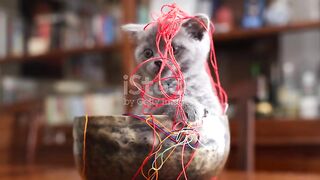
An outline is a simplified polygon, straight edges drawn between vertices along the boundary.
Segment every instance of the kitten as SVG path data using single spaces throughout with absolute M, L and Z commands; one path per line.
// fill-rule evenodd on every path
M 175 58 L 179 65 L 185 80 L 185 93 L 182 102 L 182 106 L 189 121 L 197 121 L 209 115 L 217 114 L 222 115 L 222 109 L 215 91 L 212 87 L 210 80 L 205 68 L 205 64 L 208 58 L 210 47 L 210 37 L 206 29 L 200 24 L 199 20 L 203 23 L 208 29 L 210 26 L 210 19 L 205 15 L 201 14 L 201 15 L 196 16 L 200 20 L 193 19 L 187 20 L 183 22 L 179 31 L 173 39 L 172 44 Z M 144 29 L 145 25 L 131 24 L 127 24 L 122 27 L 125 31 L 129 32 L 134 38 L 136 42 L 135 55 L 136 64 L 138 64 L 150 58 L 159 57 L 156 44 L 157 25 Z M 162 63 L 161 60 L 149 61 L 145 66 L 143 66 L 140 72 L 142 75 L 152 80 L 158 73 Z M 164 114 L 174 118 L 176 107 L 173 105 L 168 104 L 158 109 L 152 110 L 151 108 L 149 113 L 155 114 Z M 176 81 L 171 79 L 164 83 L 164 87 L 165 91 L 172 94 L 176 89 Z M 170 71 L 164 69 L 163 76 L 170 77 Z M 138 105 L 134 113 L 141 114 L 141 106 Z M 159 93 L 159 88 L 153 88 L 154 94 Z M 161 44 L 160 50 L 163 51 L 163 44 Z

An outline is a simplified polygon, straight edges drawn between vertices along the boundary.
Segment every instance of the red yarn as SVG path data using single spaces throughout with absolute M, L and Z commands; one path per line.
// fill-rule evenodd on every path
M 169 103 L 176 104 L 176 112 L 172 127 L 172 131 L 177 131 L 188 126 L 187 119 L 182 106 L 182 102 L 185 90 L 185 81 L 179 65 L 175 58 L 172 46 L 173 39 L 180 29 L 183 22 L 189 19 L 196 19 L 208 32 L 210 40 L 210 48 L 209 61 L 205 65 L 212 87 L 219 99 L 222 109 L 225 110 L 227 102 L 227 96 L 221 85 L 220 80 L 213 40 L 214 25 L 211 22 L 209 28 L 200 20 L 194 16 L 190 16 L 181 10 L 174 4 L 168 4 L 161 7 L 161 14 L 158 18 L 154 18 L 154 21 L 146 25 L 144 29 L 148 29 L 152 25 L 157 25 L 156 45 L 159 56 L 148 59 L 139 64 L 134 70 L 131 76 L 135 75 L 142 66 L 157 60 L 163 61 L 159 72 L 149 84 L 143 85 L 133 81 L 134 86 L 137 87 L 140 92 L 143 105 L 143 109 L 141 113 L 146 115 L 150 115 L 149 112 L 145 112 L 146 109 L 153 110 L 161 107 Z M 184 154 L 186 143 L 182 147 L 182 170 L 176 179 L 178 179 L 183 175 L 186 180 L 187 178 L 186 170 L 191 163 L 197 151 L 193 152 L 189 160 L 184 165 Z M 177 85 L 175 94 L 167 94 L 161 84 L 168 79 L 174 79 Z M 134 176 L 133 179 L 137 177 L 145 165 L 151 157 L 152 153 L 154 152 L 156 139 L 154 131 L 153 136 L 153 145 L 151 150 Z M 162 96 L 163 97 L 156 97 L 148 93 L 150 87 L 158 83 Z M 172 76 L 170 77 L 162 77 L 162 73 L 165 67 L 171 72 Z M 160 41 L 164 41 L 165 46 L 162 52 L 160 49 Z M 210 67 L 214 71 L 211 73 Z

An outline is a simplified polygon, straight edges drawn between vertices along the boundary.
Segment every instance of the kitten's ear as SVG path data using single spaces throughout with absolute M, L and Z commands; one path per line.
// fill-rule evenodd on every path
M 142 32 L 144 29 L 145 25 L 141 24 L 128 24 L 121 26 L 121 29 L 126 32 L 128 32 L 130 36 L 134 39 L 137 39 L 138 37 L 139 32 Z
M 197 40 L 201 41 L 203 37 L 205 32 L 209 30 L 210 26 L 210 20 L 208 16 L 204 14 L 199 14 L 195 16 L 195 17 L 188 20 L 182 24 L 182 27 L 186 29 L 186 30 L 191 36 L 193 38 Z

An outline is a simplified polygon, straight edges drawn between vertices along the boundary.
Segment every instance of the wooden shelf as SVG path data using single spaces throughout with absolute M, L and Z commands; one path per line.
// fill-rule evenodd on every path
M 4 104 L 6 105 L 0 104 L 0 114 L 3 113 L 10 113 L 23 112 L 33 110 L 37 107 L 42 106 L 43 101 L 42 100 L 41 98 L 37 99 L 31 99 L 18 102 L 17 102 L 10 104 Z
M 259 37 L 271 35 L 281 33 L 293 31 L 297 31 L 302 30 L 316 28 L 320 29 L 320 21 L 316 21 L 314 22 L 305 22 L 295 23 L 283 26 L 269 26 L 261 28 L 255 29 L 235 29 L 229 32 L 225 33 L 216 33 L 214 37 L 214 40 L 218 42 L 225 41 L 227 41 L 239 39 L 246 39 Z
M 79 48 L 67 50 L 61 49 L 52 50 L 44 54 L 36 55 L 25 55 L 17 57 L 13 56 L 9 56 L 5 58 L 0 59 L 0 64 L 11 63 L 16 63 L 28 61 L 33 60 L 40 60 L 57 59 L 79 54 L 95 52 L 105 52 L 119 50 L 119 52 L 122 46 L 121 42 L 116 44 L 104 46 L 98 46 L 90 48 Z
M 320 146 L 320 119 L 314 120 L 304 120 L 300 119 L 290 120 L 277 120 L 274 119 L 270 120 L 259 120 L 255 121 L 256 135 L 256 145 L 261 146 L 289 146 L 310 145 L 316 145 Z M 232 144 L 235 145 L 237 144 L 237 136 L 238 132 L 237 131 L 238 123 L 236 120 L 230 122 L 230 126 L 232 137 Z
M 320 28 L 320 20 L 315 22 L 306 22 L 296 23 L 284 26 L 275 26 L 265 27 L 257 29 L 235 29 L 230 32 L 226 33 L 217 33 L 214 38 L 216 42 L 220 42 L 241 39 L 245 39 L 266 36 L 286 32 L 293 31 L 297 31 L 307 29 L 316 28 Z M 0 58 L 0 64 L 11 63 L 23 62 L 29 60 L 55 59 L 83 53 L 98 52 L 105 52 L 109 51 L 120 50 L 122 46 L 121 42 L 116 44 L 104 46 L 99 46 L 91 48 L 79 48 L 67 50 L 61 49 L 52 50 L 44 54 L 36 55 L 11 56 L 9 56 L 4 58 Z

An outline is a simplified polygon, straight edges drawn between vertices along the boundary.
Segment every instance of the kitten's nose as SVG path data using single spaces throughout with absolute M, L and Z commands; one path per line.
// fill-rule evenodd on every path
M 162 61 L 156 61 L 154 62 L 156 66 L 161 67 L 162 63 Z

